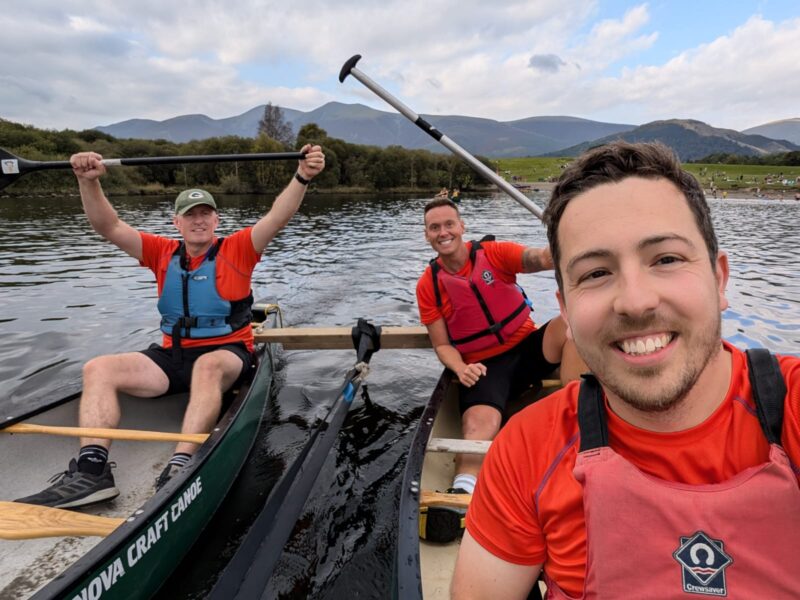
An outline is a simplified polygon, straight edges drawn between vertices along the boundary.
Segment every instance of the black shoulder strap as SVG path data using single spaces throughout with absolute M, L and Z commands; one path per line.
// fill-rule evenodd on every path
M 608 445 L 608 432 L 606 414 L 602 389 L 596 378 L 591 374 L 583 374 L 579 392 L 578 405 L 578 421 L 580 433 L 580 452 Z
M 441 295 L 438 283 L 438 273 L 441 268 L 436 258 L 432 258 L 430 262 L 431 272 L 434 291 L 436 304 L 437 307 L 441 307 L 442 305 Z
M 748 365 L 749 378 L 760 424 L 768 440 L 772 444 L 780 445 L 783 422 L 785 397 L 787 393 L 787 388 L 776 357 L 766 349 L 748 349 L 746 353 Z
M 472 241 L 470 250 L 469 259 L 473 266 L 475 263 L 475 258 L 477 251 L 481 250 L 483 242 L 491 241 L 495 241 L 495 236 L 490 234 L 486 235 L 477 241 Z
M 217 242 L 209 251 L 206 256 L 207 260 L 211 261 L 215 260 L 216 256 L 218 253 L 225 238 L 221 236 Z
M 182 240 L 176 249 L 173 254 L 173 256 L 179 256 L 179 262 L 180 268 L 184 271 L 188 271 L 188 261 L 186 251 L 185 244 Z
M 184 241 L 181 241 L 172 256 L 179 255 L 181 269 L 185 271 L 189 270 L 189 264 Z M 218 253 L 225 238 L 223 237 L 218 239 L 217 243 L 209 249 L 206 257 L 209 261 L 213 261 Z

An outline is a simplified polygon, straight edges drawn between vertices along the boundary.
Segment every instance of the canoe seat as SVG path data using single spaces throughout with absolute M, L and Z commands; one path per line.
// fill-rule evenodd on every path
M 431 438 L 426 448 L 426 452 L 445 452 L 463 454 L 486 454 L 491 444 L 491 441 L 438 438 Z

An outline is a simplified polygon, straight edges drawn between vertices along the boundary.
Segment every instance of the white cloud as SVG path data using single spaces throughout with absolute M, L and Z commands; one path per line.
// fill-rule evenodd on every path
M 330 100 L 357 101 L 392 110 L 355 81 L 337 82 L 340 65 L 354 53 L 365 55 L 358 67 L 421 113 L 464 114 L 504 120 L 547 114 L 566 114 L 634 124 L 660 118 L 693 117 L 718 125 L 740 128 L 795 115 L 800 86 L 800 61 L 796 61 L 800 19 L 777 23 L 754 17 L 726 36 L 681 52 L 666 64 L 637 64 L 636 57 L 662 40 L 646 4 L 635 5 L 615 18 L 599 18 L 598 0 L 510 0 L 487 3 L 483 0 L 388 0 L 384 2 L 311 0 L 303 2 L 190 0 L 142 0 L 135 5 L 94 0 L 41 0 L 35 3 L 12 0 L 0 14 L 0 54 L 9 58 L 0 73 L 0 117 L 47 127 L 83 128 L 136 117 L 160 119 L 198 112 L 217 118 L 238 114 L 266 101 L 307 111 Z

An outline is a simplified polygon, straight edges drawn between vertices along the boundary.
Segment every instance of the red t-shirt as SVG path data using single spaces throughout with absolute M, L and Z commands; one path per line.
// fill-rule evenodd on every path
M 516 283 L 516 273 L 523 273 L 523 258 L 524 246 L 513 242 L 496 242 L 488 241 L 481 244 L 487 259 L 496 271 L 498 279 L 507 283 Z M 423 325 L 428 325 L 440 319 L 449 317 L 453 312 L 452 304 L 444 285 L 439 285 L 442 306 L 438 308 L 436 301 L 430 264 L 417 282 L 416 293 L 420 319 Z M 535 322 L 528 320 L 511 336 L 501 345 L 475 352 L 467 353 L 462 357 L 466 363 L 474 363 L 502 353 L 514 347 L 536 329 Z M 463 268 L 454 275 L 468 278 L 472 271 L 472 264 L 468 259 Z M 467 242 L 467 251 L 471 250 L 472 242 Z
M 577 417 L 578 382 L 573 382 L 561 390 L 527 408 L 511 419 L 495 439 L 482 467 L 476 490 L 467 515 L 466 526 L 473 538 L 490 553 L 514 564 L 541 565 L 563 591 L 577 597 L 582 596 L 586 564 L 586 535 L 582 488 L 572 475 L 579 444 Z M 769 446 L 755 412 L 744 353 L 724 342 L 724 349 L 732 354 L 732 375 L 728 393 L 724 401 L 709 418 L 695 427 L 680 432 L 658 433 L 632 426 L 607 409 L 610 446 L 619 454 L 643 472 L 664 480 L 695 485 L 718 483 L 729 479 L 742 470 L 768 461 Z M 800 358 L 784 356 L 779 358 L 788 389 L 783 426 L 783 446 L 794 466 L 800 465 Z
M 216 285 L 218 292 L 223 299 L 232 301 L 242 299 L 250 293 L 252 272 L 260 259 L 253 246 L 251 236 L 251 227 L 247 227 L 225 238 L 216 257 Z M 169 263 L 180 242 L 176 240 L 143 232 L 139 232 L 142 242 L 142 256 L 141 265 L 149 268 L 155 274 L 160 298 Z M 253 335 L 251 327 L 246 327 L 225 336 L 203 339 L 181 339 L 181 346 L 186 348 L 240 342 L 244 342 L 249 349 L 253 350 Z M 193 270 L 199 267 L 205 255 L 195 257 L 190 257 L 189 269 Z M 162 344 L 164 348 L 170 348 L 172 344 L 171 336 L 164 334 Z M 212 242 L 217 244 L 217 237 Z

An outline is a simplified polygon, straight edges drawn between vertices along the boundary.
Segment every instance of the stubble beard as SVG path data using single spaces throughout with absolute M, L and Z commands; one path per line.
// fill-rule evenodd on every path
M 685 359 L 678 372 L 671 376 L 667 372 L 670 366 L 660 366 L 622 371 L 611 366 L 607 357 L 610 350 L 602 348 L 585 353 L 579 351 L 581 357 L 606 390 L 637 411 L 648 413 L 664 413 L 674 409 L 682 403 L 696 384 L 707 365 L 721 350 L 721 319 L 717 316 L 706 329 L 685 336 L 681 341 L 687 348 Z M 635 321 L 626 318 L 615 328 L 617 332 L 615 339 L 620 339 L 619 331 L 640 331 L 644 329 L 660 329 L 666 331 L 676 331 L 668 328 L 652 327 L 659 320 L 655 318 Z M 658 379 L 666 377 L 662 382 Z

